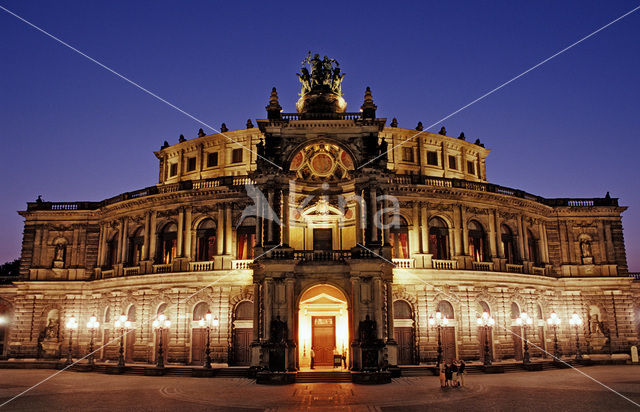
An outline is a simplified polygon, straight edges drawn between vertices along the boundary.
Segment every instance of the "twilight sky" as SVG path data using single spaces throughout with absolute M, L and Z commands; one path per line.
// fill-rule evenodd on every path
M 336 58 L 346 76 L 343 87 L 349 111 L 358 111 L 366 86 L 371 86 L 379 117 L 397 117 L 400 127 L 414 128 L 418 121 L 431 124 L 637 6 L 639 1 L 530 1 L 298 2 L 38 1 L 0 0 L 0 4 L 216 128 L 224 121 L 231 130 L 244 128 L 247 118 L 263 118 L 271 87 L 277 87 L 284 111 L 294 113 L 299 84 L 295 74 L 308 50 Z M 202 126 L 0 9 L 0 162 L 3 172 L 0 176 L 0 263 L 19 257 L 23 220 L 17 213 L 39 194 L 49 201 L 99 200 L 157 183 L 157 161 L 152 153 L 166 140 L 175 145 L 181 133 L 192 139 Z M 452 137 L 464 131 L 469 141 L 479 138 L 492 152 L 487 160 L 488 181 L 547 197 L 603 197 L 607 191 L 629 209 L 623 216 L 628 263 L 632 271 L 640 271 L 640 174 L 638 168 L 640 149 L 640 14 L 639 10 L 443 123 Z

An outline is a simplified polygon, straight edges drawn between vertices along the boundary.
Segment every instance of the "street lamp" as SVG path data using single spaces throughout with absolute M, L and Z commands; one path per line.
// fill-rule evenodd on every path
M 204 318 L 199 319 L 199 324 L 201 328 L 206 327 L 206 341 L 205 356 L 205 362 L 203 366 L 206 369 L 211 369 L 210 343 L 210 332 L 212 321 L 212 316 L 210 312 L 207 312 Z
M 527 329 L 528 326 L 532 325 L 533 321 L 529 315 L 525 312 L 522 312 L 519 318 L 516 319 L 516 324 L 522 328 L 523 333 L 524 345 L 523 364 L 527 364 L 530 363 L 530 355 L 528 350 Z
M 486 366 L 490 366 L 492 363 L 489 350 L 489 330 L 495 323 L 494 319 L 490 315 L 488 312 L 484 312 L 481 316 L 477 318 L 477 322 L 479 326 L 484 328 L 485 336 L 484 355 L 484 359 L 483 364 Z
M 548 325 L 552 326 L 554 333 L 554 361 L 560 361 L 560 355 L 558 347 L 557 329 L 561 322 L 561 320 L 555 312 L 551 312 L 550 316 L 547 320 Z
M 99 328 L 100 324 L 97 320 L 96 316 L 92 315 L 87 323 L 87 328 L 89 329 L 90 333 L 89 357 L 88 359 L 89 365 L 94 366 L 94 337 L 95 331 Z
M 433 315 L 430 316 L 428 322 L 429 326 L 436 328 L 438 337 L 437 362 L 436 366 L 439 366 L 442 361 L 442 348 L 441 329 L 448 324 L 448 320 L 446 316 L 442 315 L 442 314 L 438 309 L 433 317 Z
M 72 356 L 72 339 L 73 331 L 77 329 L 78 327 L 78 323 L 75 317 L 71 316 L 66 323 L 66 327 L 69 331 L 69 340 L 68 355 L 66 360 L 65 365 L 70 365 L 73 363 Z
M 164 330 L 168 330 L 171 325 L 171 321 L 161 312 L 153 322 L 153 326 L 156 331 L 159 335 L 158 353 L 157 354 L 156 366 L 159 368 L 164 368 L 163 343 L 163 336 Z
M 582 320 L 580 316 L 575 312 L 574 312 L 571 317 L 569 321 L 570 325 L 574 327 L 575 327 L 576 341 L 576 354 L 575 359 L 578 360 L 582 359 L 582 355 L 580 349 L 579 337 L 578 330 L 580 326 L 581 324 L 582 326 Z
M 120 331 L 120 343 L 118 363 L 118 367 L 125 367 L 124 348 L 124 337 L 126 333 L 133 329 L 132 324 L 128 319 L 127 321 L 127 316 L 123 314 L 114 322 L 115 329 Z

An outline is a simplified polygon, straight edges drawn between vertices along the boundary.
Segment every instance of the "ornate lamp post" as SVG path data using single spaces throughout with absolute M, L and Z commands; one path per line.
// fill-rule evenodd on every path
M 524 345 L 523 364 L 530 364 L 530 358 L 527 336 L 527 327 L 532 325 L 533 321 L 526 312 L 522 312 L 519 318 L 516 319 L 516 324 L 521 327 L 523 333 Z
M 127 320 L 127 316 L 123 314 L 114 322 L 114 326 L 116 330 L 119 330 L 120 334 L 120 343 L 118 363 L 118 367 L 125 367 L 124 348 L 124 338 L 125 334 L 129 332 L 132 328 L 131 321 Z
M 569 320 L 570 325 L 574 327 L 575 327 L 576 345 L 576 354 L 575 359 L 578 360 L 582 359 L 582 356 L 580 348 L 579 335 L 578 331 L 580 326 L 582 325 L 582 320 L 580 316 L 575 312 L 574 312 Z
M 94 337 L 95 331 L 99 328 L 100 324 L 97 320 L 96 316 L 92 315 L 87 323 L 87 328 L 89 329 L 90 333 L 89 358 L 88 356 L 89 365 L 94 366 Z
M 156 331 L 159 335 L 158 352 L 157 354 L 156 365 L 159 368 L 164 368 L 163 343 L 163 338 L 164 330 L 168 330 L 170 328 L 171 324 L 170 320 L 161 313 L 153 322 L 153 326 Z
M 71 316 L 66 323 L 66 327 L 69 331 L 69 342 L 67 359 L 66 360 L 65 365 L 70 365 L 73 363 L 72 356 L 72 339 L 73 331 L 78 329 L 78 323 L 75 317 Z
M 206 335 L 205 360 L 203 367 L 206 369 L 211 369 L 210 343 L 210 333 L 212 316 L 210 312 L 207 312 L 204 318 L 200 319 L 199 322 L 200 327 L 202 328 L 206 327 Z
M 428 322 L 429 326 L 436 328 L 437 332 L 438 339 L 437 360 L 436 366 L 439 366 L 442 361 L 442 348 L 441 329 L 448 324 L 448 320 L 446 316 L 442 315 L 442 313 L 438 310 L 435 315 L 435 318 L 432 314 L 429 318 Z
M 481 316 L 477 318 L 477 322 L 479 326 L 483 327 L 485 334 L 484 357 L 483 363 L 485 366 L 489 366 L 493 363 L 490 356 L 489 345 L 489 330 L 495 323 L 494 319 L 490 315 L 488 312 L 484 312 Z
M 561 322 L 561 320 L 555 312 L 551 312 L 550 316 L 547 320 L 548 325 L 552 326 L 554 333 L 554 362 L 560 360 L 560 353 L 558 348 L 557 329 Z

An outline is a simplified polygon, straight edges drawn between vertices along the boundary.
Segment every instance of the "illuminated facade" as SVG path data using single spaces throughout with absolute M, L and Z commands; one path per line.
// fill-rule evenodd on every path
M 573 353 L 577 331 L 585 353 L 622 352 L 638 342 L 640 287 L 628 277 L 621 218 L 623 210 L 615 198 L 549 199 L 486 182 L 486 160 L 489 150 L 464 138 L 400 128 L 378 117 L 369 89 L 359 112 L 348 113 L 335 90 L 304 83 L 297 113 L 283 113 L 274 88 L 267 109 L 267 117 L 244 129 L 188 139 L 154 152 L 159 161 L 159 184 L 98 202 L 32 202 L 20 214 L 25 218 L 20 281 L 0 288 L 0 308 L 8 322 L 2 326 L 3 356 L 19 358 L 47 358 L 64 356 L 65 320 L 73 316 L 81 321 L 73 357 L 85 355 L 90 333 L 82 327 L 93 313 L 101 323 L 96 339 L 105 345 L 96 358 L 116 361 L 119 347 L 114 321 L 123 314 L 134 326 L 125 339 L 126 362 L 155 363 L 159 333 L 163 333 L 167 363 L 202 365 L 205 360 L 206 329 L 199 322 L 209 311 L 217 322 L 210 335 L 213 363 L 250 366 L 267 371 L 294 371 L 310 367 L 312 350 L 316 367 L 333 365 L 335 355 L 344 355 L 347 366 L 355 371 L 434 362 L 437 356 L 437 331 L 427 320 L 438 311 L 449 320 L 441 331 L 443 357 L 482 360 L 487 337 L 492 360 L 523 358 L 522 328 L 516 321 L 524 311 L 533 319 L 527 331 L 532 356 L 544 356 L 540 348 L 553 352 L 553 335 L 545 320 L 554 312 L 563 320 L 557 332 L 562 352 Z M 481 312 L 488 312 L 496 323 L 486 338 L 476 321 Z M 158 332 L 151 323 L 161 312 L 172 321 L 168 331 Z M 575 330 L 567 323 L 574 311 L 585 321 Z

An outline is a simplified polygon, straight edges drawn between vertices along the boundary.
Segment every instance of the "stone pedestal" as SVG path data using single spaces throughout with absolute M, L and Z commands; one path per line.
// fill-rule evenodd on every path
M 46 358 L 59 358 L 61 355 L 60 347 L 61 349 L 61 342 L 58 342 L 57 339 L 46 339 L 41 343 L 42 351 L 42 356 Z

